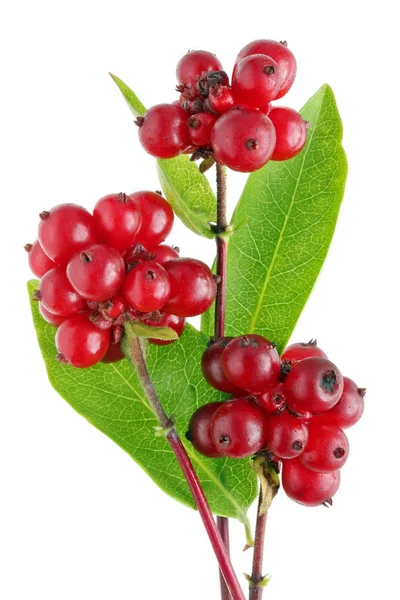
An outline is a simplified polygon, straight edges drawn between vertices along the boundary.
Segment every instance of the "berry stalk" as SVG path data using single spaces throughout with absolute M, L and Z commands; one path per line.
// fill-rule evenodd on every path
M 132 362 L 135 364 L 138 375 L 146 395 L 147 399 L 152 407 L 161 428 L 165 432 L 165 436 L 172 449 L 185 477 L 213 548 L 228 590 L 234 600 L 246 600 L 230 560 L 229 554 L 215 522 L 203 490 L 192 464 L 172 422 L 163 409 L 149 375 L 139 339 L 135 336 L 129 336 L 128 340 Z

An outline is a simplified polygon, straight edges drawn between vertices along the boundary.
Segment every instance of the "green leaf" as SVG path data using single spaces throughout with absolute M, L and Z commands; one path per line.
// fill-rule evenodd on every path
M 216 221 L 216 199 L 207 179 L 199 170 L 195 163 L 190 160 L 188 155 L 181 155 L 173 159 L 159 159 L 156 165 L 161 186 L 166 197 L 176 214 L 188 228 L 197 234 L 211 239 L 214 235 L 208 223 Z
M 56 390 L 74 409 L 126 451 L 148 474 L 161 489 L 184 504 L 195 507 L 192 498 L 177 461 L 165 438 L 156 434 L 157 421 L 148 403 L 135 371 L 127 360 L 109 364 L 100 363 L 88 369 L 78 369 L 59 363 L 56 359 L 56 350 L 54 340 L 56 329 L 42 319 L 38 309 L 38 303 L 31 300 L 33 318 L 39 343 L 46 366 L 50 382 Z M 147 363 L 154 384 L 166 413 L 173 417 L 184 444 L 199 477 L 213 512 L 220 515 L 237 518 L 248 528 L 247 510 L 257 495 L 256 476 L 248 460 L 210 459 L 201 456 L 184 437 L 190 417 L 196 408 L 208 402 L 221 400 L 223 396 L 207 384 L 202 376 L 200 365 L 201 356 L 208 341 L 206 337 L 191 326 L 187 326 L 181 338 L 169 346 L 148 345 Z M 27 283 L 30 299 L 39 282 L 34 280 Z
M 159 159 L 156 165 L 161 186 L 167 199 L 176 214 L 188 228 L 198 235 L 210 238 L 215 237 L 208 223 L 216 221 L 216 199 L 207 179 L 199 170 L 198 166 L 190 160 L 189 155 L 181 155 L 172 159 Z M 141 116 L 145 113 L 146 109 L 134 92 L 119 78 L 109 73 L 117 85 L 131 110 L 135 116 Z
M 255 333 L 264 335 L 276 343 L 280 352 L 284 349 L 312 289 L 323 264 L 333 235 L 344 191 L 347 172 L 346 156 L 341 145 L 342 126 L 332 89 L 325 84 L 307 103 L 300 112 L 305 120 L 310 122 L 307 145 L 297 157 L 284 162 L 270 162 L 263 168 L 250 175 L 232 219 L 232 225 L 237 227 L 247 216 L 248 224 L 234 234 L 229 241 L 226 318 L 228 335 Z M 202 330 L 209 333 L 213 330 L 213 316 L 211 311 L 203 317 Z
M 134 335 L 144 338 L 149 338 L 161 340 L 178 340 L 178 335 L 172 328 L 168 327 L 157 327 L 146 325 L 145 323 L 138 321 L 134 321 L 126 324 L 125 327 L 129 327 Z

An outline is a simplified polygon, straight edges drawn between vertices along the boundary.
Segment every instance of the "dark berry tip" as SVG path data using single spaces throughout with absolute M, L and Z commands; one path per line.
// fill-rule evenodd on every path
M 175 252 L 179 254 L 180 252 L 180 248 L 177 246 L 172 246 L 172 248 Z
M 139 128 L 143 125 L 144 121 L 144 117 L 138 116 L 134 122 Z
M 309 129 L 311 125 L 309 121 L 308 120 L 304 120 L 304 122 L 306 130 L 308 130 Z
M 292 449 L 296 451 L 301 451 L 303 448 L 303 443 L 301 441 L 297 440 L 292 444 Z
M 284 359 L 281 365 L 280 372 L 281 380 L 285 378 L 290 372 L 292 369 L 292 363 L 288 360 Z
M 338 447 L 334 450 L 334 452 L 333 453 L 335 457 L 336 458 L 340 459 L 341 458 L 345 455 L 345 451 L 344 448 Z
M 26 245 L 25 243 L 24 250 L 29 253 L 32 248 L 32 244 L 28 243 Z
M 49 217 L 50 213 L 49 211 L 42 211 L 39 215 L 40 219 L 43 220 L 47 219 Z
M 314 338 L 313 338 L 305 345 L 307 346 L 311 346 L 313 347 L 317 346 L 317 340 Z
M 58 353 L 56 356 L 56 359 L 59 363 L 66 364 L 67 362 L 64 355 L 62 353 Z
M 333 370 L 329 370 L 323 374 L 320 384 L 324 391 L 328 393 L 334 393 L 337 380 L 337 376 L 336 372 L 332 369 Z
M 333 502 L 332 498 L 329 498 L 325 500 L 322 504 L 324 506 L 328 508 L 333 506 Z
M 248 139 L 245 144 L 247 150 L 256 150 L 258 146 L 258 143 L 256 139 L 252 138 Z
M 127 202 L 128 196 L 124 193 L 120 192 L 118 196 L 118 201 L 123 204 Z
M 161 190 L 156 190 L 155 193 L 161 196 L 163 196 L 163 194 Z
M 208 344 L 207 342 L 207 347 L 209 347 L 213 345 L 215 343 L 216 339 L 216 338 L 211 336 L 209 339 Z
M 201 124 L 199 119 L 193 116 L 188 120 L 188 126 L 192 129 L 197 129 L 199 128 Z
M 37 291 L 34 291 L 32 297 L 34 301 L 40 301 L 41 299 L 41 292 L 39 290 L 35 290 Z
M 358 393 L 361 397 L 365 397 L 367 390 L 366 388 L 358 388 Z
M 264 67 L 263 71 L 266 75 L 270 76 L 274 74 L 275 72 L 275 67 L 272 65 L 268 65 Z
M 83 251 L 82 253 L 81 251 L 80 257 L 83 263 L 90 263 L 93 259 L 93 255 L 92 253 L 87 251 Z
M 155 280 L 156 278 L 156 274 L 153 270 L 149 269 L 150 270 L 146 271 L 145 278 L 148 280 Z
M 224 446 L 225 447 L 229 446 L 231 442 L 230 438 L 227 435 L 223 435 L 219 437 L 218 442 L 220 444 Z
M 189 430 L 185 433 L 185 437 L 188 441 L 192 442 L 193 438 L 192 434 L 190 430 Z
M 279 43 L 284 46 L 287 47 L 287 45 L 288 45 L 286 40 L 282 41 L 279 42 Z

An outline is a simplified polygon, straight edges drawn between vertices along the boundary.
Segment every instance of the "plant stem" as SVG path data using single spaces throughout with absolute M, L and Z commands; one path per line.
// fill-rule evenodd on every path
M 213 517 L 206 498 L 192 464 L 173 424 L 163 409 L 150 378 L 144 357 L 140 339 L 133 335 L 129 340 L 132 360 L 136 367 L 138 376 L 148 399 L 158 420 L 160 426 L 165 432 L 165 436 L 175 455 L 186 479 L 218 561 L 220 569 L 233 600 L 246 600 L 233 568 L 225 545 Z
M 262 567 L 263 563 L 264 545 L 268 511 L 260 515 L 260 510 L 262 502 L 262 491 L 260 486 L 259 500 L 258 504 L 256 525 L 255 534 L 254 552 L 252 566 L 252 572 L 250 580 L 249 595 L 249 600 L 261 600 L 265 584 L 258 585 L 263 582 Z

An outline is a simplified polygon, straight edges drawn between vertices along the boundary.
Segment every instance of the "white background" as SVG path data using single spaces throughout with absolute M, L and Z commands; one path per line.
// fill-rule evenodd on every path
M 4 5 L 0 17 L 1 74 L 0 87 L 2 312 L 0 450 L 1 558 L 0 597 L 5 600 L 120 600 L 169 597 L 179 600 L 218 599 L 218 581 L 214 559 L 197 514 L 165 496 L 126 454 L 71 409 L 49 385 L 31 323 L 24 282 L 30 277 L 23 245 L 34 239 L 39 212 L 61 202 L 78 202 L 90 208 L 104 193 L 158 188 L 153 160 L 140 149 L 132 117 L 106 71 L 115 72 L 136 90 L 145 105 L 174 100 L 175 62 L 190 48 L 205 48 L 217 53 L 229 72 L 239 48 L 256 38 L 287 39 L 298 60 L 298 78 L 286 101 L 297 109 L 326 81 L 335 91 L 345 130 L 344 143 L 350 166 L 346 195 L 329 257 L 293 338 L 302 341 L 314 336 L 345 373 L 368 388 L 365 417 L 349 434 L 352 450 L 333 509 L 306 509 L 291 502 L 280 492 L 270 513 L 264 570 L 274 575 L 264 596 L 270 600 L 281 599 L 394 598 L 398 587 L 399 485 L 398 481 L 399 425 L 398 359 L 399 167 L 398 50 L 394 2 L 266 2 L 146 2 L 103 1 L 33 2 L 14 0 Z M 183 253 L 212 261 L 214 245 L 188 232 L 178 223 L 170 240 L 180 246 Z M 240 552 L 245 542 L 241 525 L 232 524 L 233 558 L 239 573 L 250 570 L 250 553 Z M 228 190 L 232 207 L 244 182 L 244 176 L 231 176 Z

